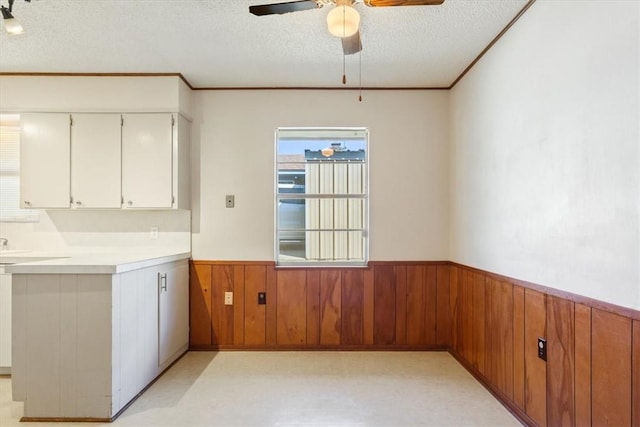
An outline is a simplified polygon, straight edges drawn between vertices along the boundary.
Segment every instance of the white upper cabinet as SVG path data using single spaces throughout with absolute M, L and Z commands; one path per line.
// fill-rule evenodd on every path
M 21 170 L 20 174 L 21 184 L 21 208 L 69 208 L 70 204 L 70 115 L 65 113 L 22 113 L 21 118 Z
M 71 185 L 72 207 L 77 208 L 121 208 L 121 114 L 72 114 L 71 141 Z
M 174 119 L 172 114 L 164 113 L 155 113 L 151 114 L 123 114 L 122 141 L 122 192 L 124 208 L 173 208 L 173 161 Z
M 173 181 L 172 185 L 174 201 L 173 208 L 180 209 L 191 209 L 191 153 L 190 149 L 191 131 L 191 123 L 184 117 L 180 115 L 173 115 L 176 117 L 175 124 L 173 131 Z
M 133 113 L 129 114 L 109 113 L 26 113 L 21 115 L 22 124 L 21 143 L 21 208 L 57 208 L 92 209 L 114 208 L 137 209 L 190 209 L 190 123 L 181 115 L 168 113 Z

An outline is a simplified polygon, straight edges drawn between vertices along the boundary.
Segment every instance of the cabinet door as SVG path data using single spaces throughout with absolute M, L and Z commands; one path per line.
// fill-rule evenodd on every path
M 69 114 L 54 113 L 28 113 L 21 115 L 21 166 L 20 170 L 21 188 L 21 207 L 28 208 L 68 208 L 70 204 L 70 118 Z
M 0 368 L 11 366 L 11 307 L 11 274 L 0 272 Z
M 186 260 L 170 264 L 170 268 L 159 274 L 158 286 L 159 300 L 159 345 L 158 362 L 161 366 L 183 346 L 188 343 L 189 335 L 189 320 L 188 315 L 189 303 L 188 299 L 189 291 L 188 263 Z
M 149 384 L 160 372 L 158 365 L 158 340 L 159 336 L 158 327 L 158 312 L 159 306 L 158 299 L 159 295 L 158 290 L 158 270 L 157 266 L 145 268 L 143 272 L 143 300 L 140 309 L 140 315 L 143 325 L 144 333 L 140 340 L 143 347 L 143 367 L 144 385 Z
M 123 208 L 171 208 L 173 204 L 172 183 L 172 155 L 173 123 L 172 114 L 127 114 L 123 116 L 122 139 L 122 190 L 124 201 Z
M 72 156 L 71 165 L 71 179 L 72 205 L 77 208 L 121 208 L 121 114 L 73 114 L 72 118 L 71 137 Z

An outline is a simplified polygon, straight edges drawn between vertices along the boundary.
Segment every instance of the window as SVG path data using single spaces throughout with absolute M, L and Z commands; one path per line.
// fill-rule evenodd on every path
M 343 266 L 366 265 L 368 257 L 368 171 L 368 131 L 363 128 L 279 128 L 276 132 L 276 260 L 278 265 L 319 265 Z
M 38 211 L 32 210 L 20 209 L 19 195 L 20 193 L 20 161 L 19 151 L 20 141 L 20 116 L 16 114 L 0 114 L 0 222 L 33 222 L 38 221 Z

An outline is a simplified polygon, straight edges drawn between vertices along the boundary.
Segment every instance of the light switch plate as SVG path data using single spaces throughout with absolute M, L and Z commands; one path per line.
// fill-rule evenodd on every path
M 235 196 L 233 195 L 226 195 L 225 198 L 225 204 L 227 208 L 234 208 L 235 204 Z

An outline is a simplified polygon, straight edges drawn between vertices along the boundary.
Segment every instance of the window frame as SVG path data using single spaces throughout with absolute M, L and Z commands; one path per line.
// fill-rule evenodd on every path
M 355 126 L 351 127 L 279 127 L 275 129 L 274 136 L 275 143 L 274 172 L 274 257 L 277 268 L 339 267 L 346 267 L 355 268 L 368 266 L 369 256 L 370 230 L 369 222 L 370 214 L 369 210 L 370 190 L 369 180 L 370 174 L 369 162 L 370 156 L 370 135 L 368 127 Z M 289 161 L 280 161 L 280 141 L 282 132 L 306 132 L 313 133 L 328 132 L 361 132 L 364 136 L 364 160 L 359 162 L 363 167 L 362 193 L 343 193 L 293 193 L 283 193 L 279 191 L 281 164 L 294 163 Z M 337 200 L 341 199 L 352 200 L 362 200 L 362 228 L 338 228 L 334 226 L 328 229 L 316 228 L 305 228 L 297 231 L 305 232 L 305 243 L 309 232 L 349 232 L 353 231 L 362 233 L 359 241 L 362 245 L 362 257 L 355 259 L 327 259 L 313 260 L 305 259 L 295 260 L 290 258 L 284 259 L 281 252 L 280 241 L 281 232 L 290 230 L 282 230 L 280 224 L 280 211 L 279 207 L 282 200 L 301 200 L 326 199 Z M 332 164 L 349 163 L 347 160 L 339 161 L 333 160 Z M 312 136 L 308 139 L 315 139 L 321 137 L 318 135 Z M 305 186 L 307 185 L 306 172 L 305 173 Z M 304 160 L 305 165 L 310 163 Z

